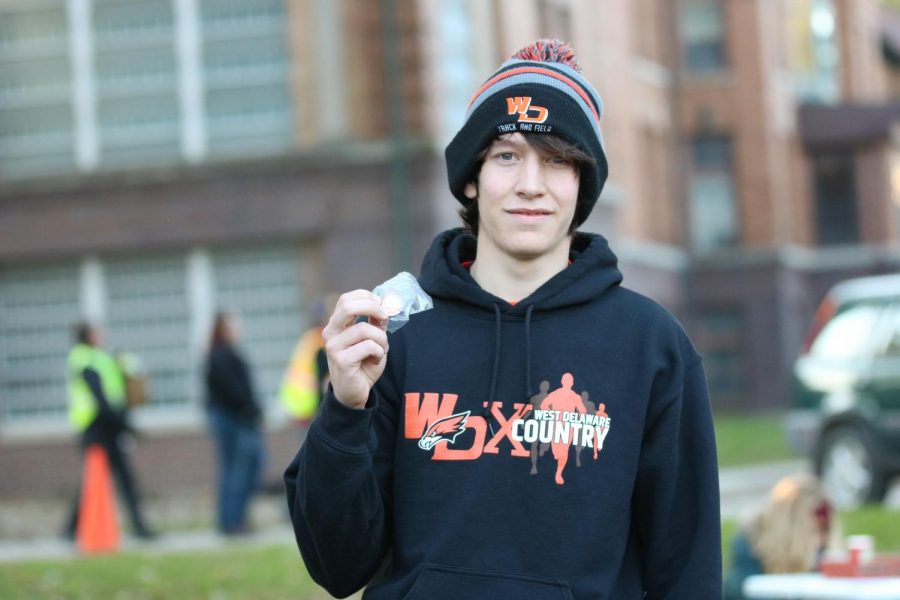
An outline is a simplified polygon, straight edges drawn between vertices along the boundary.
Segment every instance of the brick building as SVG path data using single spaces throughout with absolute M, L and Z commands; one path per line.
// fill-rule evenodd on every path
M 504 57 L 537 36 L 571 39 L 586 73 L 607 102 L 603 125 L 611 167 L 611 178 L 586 228 L 608 236 L 620 257 L 626 284 L 660 301 L 682 319 L 705 356 L 715 407 L 780 408 L 787 402 L 789 369 L 815 305 L 829 283 L 850 274 L 897 268 L 898 214 L 892 186 L 894 69 L 876 0 L 268 0 L 250 3 L 233 0 L 0 0 L 0 472 L 0 495 L 69 493 L 78 461 L 65 417 L 63 365 L 74 320 L 86 317 L 107 322 L 111 344 L 141 354 L 151 371 L 154 401 L 135 416 L 146 434 L 137 460 L 147 488 L 207 485 L 212 475 L 212 453 L 206 437 L 199 376 L 207 329 L 216 306 L 235 308 L 245 321 L 245 347 L 269 410 L 270 474 L 274 479 L 294 452 L 294 433 L 283 421 L 275 396 L 290 348 L 305 325 L 305 307 L 327 291 L 374 285 L 402 268 L 414 270 L 435 231 L 456 224 L 456 204 L 446 189 L 442 149 L 460 124 L 470 94 Z

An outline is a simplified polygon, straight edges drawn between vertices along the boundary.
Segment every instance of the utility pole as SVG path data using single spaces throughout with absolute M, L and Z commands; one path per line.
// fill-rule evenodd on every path
M 402 50 L 402 37 L 398 21 L 397 0 L 381 0 L 381 15 L 385 61 L 385 97 L 390 157 L 388 190 L 390 203 L 391 225 L 394 249 L 394 266 L 396 271 L 410 271 L 412 262 L 411 253 L 411 243 L 412 223 L 409 198 L 410 188 L 408 156 L 409 152 L 405 121 L 406 115 L 404 88 L 404 74 Z

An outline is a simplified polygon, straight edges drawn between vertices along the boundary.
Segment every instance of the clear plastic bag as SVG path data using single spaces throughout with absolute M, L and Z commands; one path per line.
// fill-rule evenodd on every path
M 372 292 L 382 299 L 382 306 L 387 310 L 389 317 L 387 328 L 389 332 L 395 332 L 409 321 L 411 315 L 433 308 L 433 302 L 431 298 L 419 285 L 415 277 L 407 272 L 400 272 L 392 278 L 376 287 Z

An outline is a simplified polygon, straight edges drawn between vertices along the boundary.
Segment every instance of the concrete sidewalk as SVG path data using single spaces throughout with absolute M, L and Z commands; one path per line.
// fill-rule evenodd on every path
M 206 551 L 234 545 L 251 545 L 294 544 L 293 533 L 282 506 L 283 498 L 263 495 L 254 502 L 254 510 L 259 529 L 251 535 L 236 538 L 223 536 L 211 528 L 190 528 L 164 532 L 155 540 L 145 541 L 127 536 L 123 538 L 122 551 L 155 553 Z M 756 508 L 777 480 L 785 475 L 806 469 L 806 463 L 800 460 L 785 462 L 732 468 L 720 470 L 720 483 L 723 518 L 738 518 Z M 15 539 L 0 539 L 0 563 L 49 559 L 69 559 L 81 556 L 72 543 L 52 534 L 45 526 L 31 535 L 18 534 Z M 22 518 L 33 523 L 39 511 L 27 511 L 23 510 Z M 164 517 L 168 509 L 156 505 L 157 518 Z M 203 511 L 199 505 L 193 511 Z
M 214 550 L 235 545 L 263 546 L 281 544 L 292 546 L 295 542 L 281 496 L 260 497 L 254 504 L 259 529 L 251 535 L 236 537 L 225 537 L 212 528 L 179 530 L 162 533 L 156 540 L 146 541 L 124 536 L 122 550 L 157 554 Z M 784 476 L 809 469 L 809 463 L 803 460 L 751 465 L 723 469 L 719 472 L 722 519 L 739 519 L 749 515 L 759 507 L 774 484 Z M 21 536 L 17 539 L 0 539 L 0 562 L 5 563 L 49 559 L 72 559 L 80 556 L 73 543 L 44 533 L 33 537 Z M 900 507 L 900 478 L 897 478 L 886 500 L 886 506 Z
M 130 524 L 124 514 L 119 514 L 120 526 L 123 532 L 121 551 L 159 554 L 166 553 L 204 551 L 243 545 L 263 546 L 277 544 L 294 544 L 293 532 L 287 516 L 286 504 L 281 494 L 263 493 L 256 496 L 250 508 L 250 521 L 256 527 L 253 533 L 240 536 L 223 536 L 212 525 L 215 511 L 210 498 L 205 493 L 172 491 L 164 496 L 146 499 L 147 521 L 160 533 L 154 540 L 144 540 L 130 536 Z M 63 500 L 31 501 L 4 501 L 0 507 L 0 563 L 50 559 L 70 559 L 82 556 L 77 550 L 75 544 L 61 535 L 62 527 L 70 506 Z
M 750 514 L 758 508 L 770 490 L 779 479 L 793 473 L 809 471 L 809 462 L 801 459 L 781 462 L 751 465 L 721 469 L 719 474 L 721 503 L 721 513 L 723 519 L 739 519 Z
M 267 528 L 247 535 L 226 537 L 212 529 L 162 533 L 155 540 L 145 541 L 128 536 L 122 538 L 121 552 L 138 552 L 146 554 L 162 554 L 184 552 L 211 551 L 228 547 L 285 545 L 289 546 L 295 544 L 292 528 L 286 523 L 282 526 L 271 525 Z M 83 557 L 77 550 L 73 542 L 58 538 L 52 539 L 21 540 L 0 542 L 0 563 L 9 563 L 38 560 L 65 560 Z

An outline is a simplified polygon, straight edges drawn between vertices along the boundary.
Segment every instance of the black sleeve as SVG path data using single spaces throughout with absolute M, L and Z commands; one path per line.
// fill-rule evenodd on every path
M 646 592 L 648 598 L 687 600 L 722 597 L 722 580 L 719 490 L 715 439 L 706 382 L 701 363 L 698 356 L 656 389 L 644 439 L 633 501 L 633 520 L 642 541 Z
M 101 380 L 98 371 L 88 367 L 83 370 L 81 375 L 88 386 L 94 398 L 98 408 L 96 421 L 106 428 L 117 430 L 124 430 L 128 428 L 125 420 L 123 411 L 117 411 L 112 408 L 109 403 L 102 388 Z
M 398 424 L 398 388 L 387 370 L 376 384 L 364 409 L 349 408 L 338 401 L 330 389 L 311 425 L 305 443 L 285 473 L 288 505 L 296 539 L 306 566 L 313 579 L 336 597 L 346 597 L 367 584 L 384 561 L 392 542 L 390 520 L 392 500 L 393 457 Z M 399 348 L 394 345 L 391 350 L 395 355 Z

